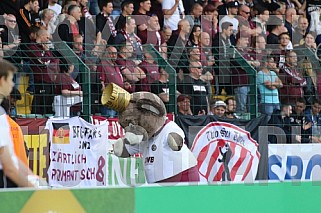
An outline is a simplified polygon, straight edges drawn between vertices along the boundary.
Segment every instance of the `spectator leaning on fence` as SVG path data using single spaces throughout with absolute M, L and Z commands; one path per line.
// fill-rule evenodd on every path
M 20 186 L 21 187 L 35 187 L 32 183 L 28 181 L 28 175 L 33 173 L 18 159 L 14 153 L 12 137 L 11 139 L 10 134 L 10 129 L 6 114 L 4 109 L 0 105 L 0 121 L 1 125 L 0 132 L 1 137 L 0 138 L 0 188 L 8 188 Z M 2 102 L 5 97 L 9 96 L 12 89 L 14 85 L 13 80 L 13 76 L 17 69 L 10 63 L 4 60 L 0 60 L 0 102 Z

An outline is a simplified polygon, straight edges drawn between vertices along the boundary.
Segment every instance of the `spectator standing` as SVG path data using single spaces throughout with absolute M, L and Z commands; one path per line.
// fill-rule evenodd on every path
M 77 82 L 72 78 L 71 74 L 74 70 L 74 65 L 67 65 L 63 64 L 65 65 L 60 66 L 60 73 L 58 74 L 57 75 L 55 83 L 56 83 L 56 90 L 55 90 L 57 95 L 61 95 L 68 98 L 69 97 L 81 97 L 83 96 L 83 92 L 81 89 L 81 87 L 78 82 Z M 75 116 L 79 116 L 82 110 L 82 103 L 76 103 L 70 107 L 70 117 Z
M 122 30 L 125 25 L 127 21 L 126 17 L 129 16 L 131 16 L 134 11 L 134 3 L 132 1 L 128 0 L 123 0 L 121 4 L 121 13 L 118 19 L 115 27 L 117 31 L 118 31 Z
M 164 16 L 164 24 L 165 26 L 169 26 L 172 30 L 173 31 L 177 31 L 178 29 L 179 22 L 183 19 L 184 19 L 185 14 L 184 13 L 185 10 L 183 5 L 182 0 L 163 0 L 162 3 L 162 8 Z
M 54 22 L 54 11 L 48 8 L 41 11 L 40 12 L 41 25 L 40 27 L 41 29 L 45 29 L 49 32 L 50 36 L 55 32 L 56 26 Z M 52 38 L 53 37 L 49 38 L 52 39 Z
M 125 24 L 121 27 L 121 29 L 117 34 L 114 40 L 114 44 L 117 45 L 119 45 L 125 42 L 129 42 L 134 49 L 134 51 L 132 57 L 139 62 L 137 62 L 137 66 L 143 59 L 143 53 L 141 39 L 137 36 L 135 32 L 136 26 L 136 21 L 131 16 L 127 16 L 126 19 L 127 20 Z
M 232 23 L 233 27 L 233 32 L 230 39 L 231 39 L 232 43 L 235 44 L 236 36 L 238 32 L 239 22 L 236 18 L 237 14 L 238 14 L 238 10 L 239 4 L 237 1 L 232 1 L 228 3 L 227 2 L 228 14 L 229 15 L 225 15 L 219 22 L 219 31 L 221 32 L 223 31 L 222 26 L 223 23 L 227 22 Z
M 161 53 L 164 58 L 167 58 L 167 45 L 165 40 L 161 32 L 160 31 L 160 27 L 159 23 L 158 18 L 156 15 L 152 15 L 154 16 L 149 17 L 147 23 L 147 29 L 143 31 L 139 31 L 138 34 L 139 38 L 141 38 L 141 43 L 144 44 L 153 44 L 156 50 L 158 50 L 160 54 Z
M 299 16 L 297 16 L 297 12 L 296 12 L 295 8 L 288 8 L 286 9 L 285 20 L 285 27 L 286 27 L 288 32 L 291 39 L 293 39 L 293 32 L 295 31 L 294 27 L 297 25 L 298 19 Z
M 188 20 L 191 27 L 194 27 L 192 26 L 196 25 L 200 26 L 201 24 L 201 16 L 203 13 L 203 6 L 201 4 L 197 3 L 193 4 L 190 15 L 188 15 L 186 16 L 186 20 Z
M 48 46 L 49 38 L 49 34 L 46 30 L 42 29 L 37 32 L 36 42 L 29 45 L 28 47 L 30 51 L 27 53 L 31 61 L 30 66 L 33 72 L 35 81 L 35 91 L 32 103 L 32 108 L 31 112 L 34 114 L 53 114 L 52 105 L 54 97 L 53 96 L 55 90 L 54 85 L 55 80 L 58 69 L 58 59 L 54 58 Z
M 200 79 L 200 78 L 202 74 L 202 65 L 200 62 L 194 61 L 190 63 L 189 67 L 189 71 L 190 71 L 189 75 L 184 77 L 183 81 L 178 84 L 178 90 L 183 94 L 190 95 L 191 97 L 191 108 L 192 112 L 194 115 L 203 114 L 204 111 L 206 115 L 208 111 L 208 92 L 206 88 L 206 83 Z
M 268 48 L 273 49 L 275 49 L 279 44 L 279 36 L 282 32 L 283 33 L 287 32 L 287 30 L 284 26 L 284 25 L 283 21 L 279 18 L 275 16 L 270 16 L 268 23 L 270 29 L 269 34 L 267 37 L 267 40 Z
M 261 8 L 258 9 L 258 14 L 252 19 L 252 23 L 251 28 L 262 32 L 262 35 L 267 36 L 268 34 L 267 30 L 267 26 L 266 26 L 270 16 L 270 13 L 268 9 L 259 7 Z
M 204 15 L 201 16 L 201 24 L 202 30 L 203 32 L 207 32 L 210 36 L 210 45 L 212 45 L 213 40 L 218 31 L 218 13 L 214 6 L 212 4 L 208 4 L 204 7 L 203 11 Z
M 30 41 L 28 33 L 29 32 L 29 28 L 33 25 L 40 27 L 40 23 L 39 10 L 39 1 L 37 0 L 29 0 L 24 6 L 24 7 L 19 10 L 19 14 L 17 17 L 18 24 L 19 28 L 19 32 L 21 37 L 21 42 L 24 43 L 29 43 Z
M 170 27 L 166 26 L 164 26 L 161 32 L 161 34 L 163 37 L 165 42 L 167 43 L 171 37 L 172 35 L 172 31 Z
M 113 11 L 113 5 L 112 0 L 107 0 L 109 1 L 101 1 L 100 0 L 99 5 L 101 12 L 96 17 L 96 25 L 98 33 L 97 34 L 101 33 L 101 38 L 108 42 L 107 43 L 107 44 L 112 45 L 114 42 L 114 38 L 116 37 L 117 33 L 114 22 L 111 15 Z
M 304 37 L 308 31 L 308 28 L 309 24 L 308 19 L 306 17 L 300 16 L 298 19 L 298 23 L 297 27 L 296 27 L 292 37 L 292 42 L 294 47 L 304 44 Z
M 101 83 L 102 89 L 103 92 L 105 88 L 109 83 L 114 83 L 123 88 L 125 87 L 124 82 L 124 80 L 118 65 L 116 64 L 117 56 L 117 50 L 116 48 L 112 46 L 108 46 L 106 49 L 105 53 L 102 55 L 100 64 L 98 65 L 97 70 L 99 73 L 99 78 Z M 111 109 L 104 106 L 101 106 L 101 114 L 104 116 L 112 118 L 117 116 L 117 112 Z
M 166 108 L 167 112 L 171 112 L 169 110 L 169 75 L 165 69 L 161 68 L 160 67 L 160 72 L 159 70 L 160 75 L 158 80 L 152 83 L 151 88 L 151 92 L 159 96 L 164 103 Z
M 58 15 L 62 13 L 62 7 L 59 3 L 58 5 L 58 0 L 48 0 L 48 9 L 50 9 L 54 11 L 54 16 L 53 20 L 55 24 L 56 22 L 56 21 L 58 17 Z
M 148 27 L 147 24 L 149 18 L 148 18 L 151 7 L 151 1 L 149 0 L 139 0 L 139 6 L 138 11 L 133 14 L 135 15 L 134 17 L 136 21 L 138 33 L 138 36 L 140 31 L 145 31 L 147 28 Z
M 277 75 L 274 70 L 276 69 L 276 62 L 275 62 L 273 57 L 272 56 L 268 56 L 263 60 L 264 65 L 262 67 L 261 71 L 258 72 L 257 77 L 257 82 L 259 89 L 261 99 L 260 104 L 260 112 L 267 115 L 271 116 L 274 110 L 280 110 L 280 106 L 279 95 L 278 89 L 282 87 L 283 85 L 281 81 Z
M 304 88 L 304 97 L 308 106 L 312 105 L 313 101 L 318 97 L 317 90 L 318 92 L 317 85 L 317 76 L 316 72 L 313 68 L 311 62 L 307 59 L 302 59 L 304 60 L 299 63 L 299 70 L 306 81 L 306 85 Z
M 66 19 L 61 23 L 59 25 L 56 29 L 56 31 L 53 37 L 55 42 L 64 41 L 68 44 L 71 49 L 74 36 L 78 34 L 83 35 L 83 34 L 80 30 L 78 23 L 79 20 L 80 22 L 81 16 L 82 16 L 80 7 L 75 5 L 70 5 L 68 9 L 68 15 Z
M 0 35 L 1 37 L 4 53 L 4 58 L 12 63 L 16 64 L 17 66 L 22 63 L 21 62 L 21 56 L 19 53 L 19 48 L 21 41 L 18 30 L 16 17 L 12 14 L 7 14 L 4 21 L 5 24 L 3 30 Z
M 304 78 L 297 69 L 297 56 L 295 52 L 293 51 L 289 51 L 286 53 L 286 57 L 284 66 L 280 69 L 279 76 L 284 86 L 280 89 L 280 93 L 281 103 L 284 103 L 295 104 L 297 98 L 302 98 L 304 94 L 304 90 L 303 89 L 306 85 L 306 81 Z
M 215 75 L 218 76 L 218 80 L 217 85 L 218 83 L 220 89 L 216 90 L 216 94 L 220 94 L 222 92 L 223 88 L 227 94 L 232 94 L 232 91 L 230 87 L 230 80 L 231 72 L 229 68 L 230 64 L 230 55 L 228 50 L 232 44 L 230 40 L 230 36 L 232 35 L 233 31 L 233 24 L 229 22 L 226 22 L 222 23 L 222 32 L 216 35 L 214 39 L 213 46 L 214 56 L 216 57 L 215 60 L 219 62 L 218 64 L 219 66 L 217 70 L 216 68 Z
M 124 87 L 127 91 L 131 93 L 136 91 L 136 83 L 141 79 L 145 78 L 146 76 L 144 72 L 141 68 L 137 66 L 132 58 L 132 57 L 134 50 L 131 43 L 127 42 L 122 44 L 121 44 L 116 62 L 116 63 L 120 68 L 120 70 L 124 78 Z
M 141 79 L 138 83 L 137 81 L 136 91 L 144 91 L 151 92 L 151 84 L 159 79 L 159 67 L 155 60 L 153 58 L 151 54 L 145 49 L 144 52 L 144 60 L 139 66 L 144 72 L 146 76 L 146 78 Z

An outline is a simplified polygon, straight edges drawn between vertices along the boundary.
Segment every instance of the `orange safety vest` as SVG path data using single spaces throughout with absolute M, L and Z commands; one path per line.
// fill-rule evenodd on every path
M 13 119 L 8 116 L 8 122 L 10 127 L 12 139 L 13 139 L 14 150 L 17 157 L 28 167 L 28 161 L 25 149 L 24 142 L 23 134 L 21 128 Z

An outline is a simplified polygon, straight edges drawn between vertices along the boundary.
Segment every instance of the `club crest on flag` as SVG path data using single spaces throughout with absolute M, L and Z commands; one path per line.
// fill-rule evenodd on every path
M 70 133 L 69 123 L 52 123 L 53 129 L 53 134 L 52 143 L 55 144 L 70 144 L 69 131 Z
M 219 181 L 254 181 L 256 176 L 260 155 L 258 151 L 258 144 L 255 140 L 251 138 L 250 133 L 233 124 L 221 122 L 213 122 L 208 124 L 199 131 L 194 140 L 191 150 L 197 159 L 199 172 L 203 180 L 208 182 Z

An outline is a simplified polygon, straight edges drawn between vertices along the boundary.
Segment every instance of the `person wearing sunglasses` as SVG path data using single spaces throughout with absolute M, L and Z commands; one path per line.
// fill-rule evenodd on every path
M 194 61 L 190 63 L 189 68 L 189 75 L 185 76 L 183 80 L 184 81 L 179 82 L 177 87 L 180 93 L 183 94 L 188 95 L 191 97 L 190 104 L 192 112 L 194 115 L 205 114 L 205 115 L 209 112 L 208 105 L 208 92 L 206 82 L 200 79 L 202 75 L 203 68 L 201 62 L 197 61 Z
M 17 57 L 17 50 L 21 42 L 21 40 L 18 33 L 18 30 L 16 18 L 13 14 L 8 14 L 5 19 L 5 25 L 2 32 L 1 33 L 1 38 L 3 46 L 4 54 L 4 58 L 9 61 L 13 63 L 21 63 L 21 61 L 19 57 Z

